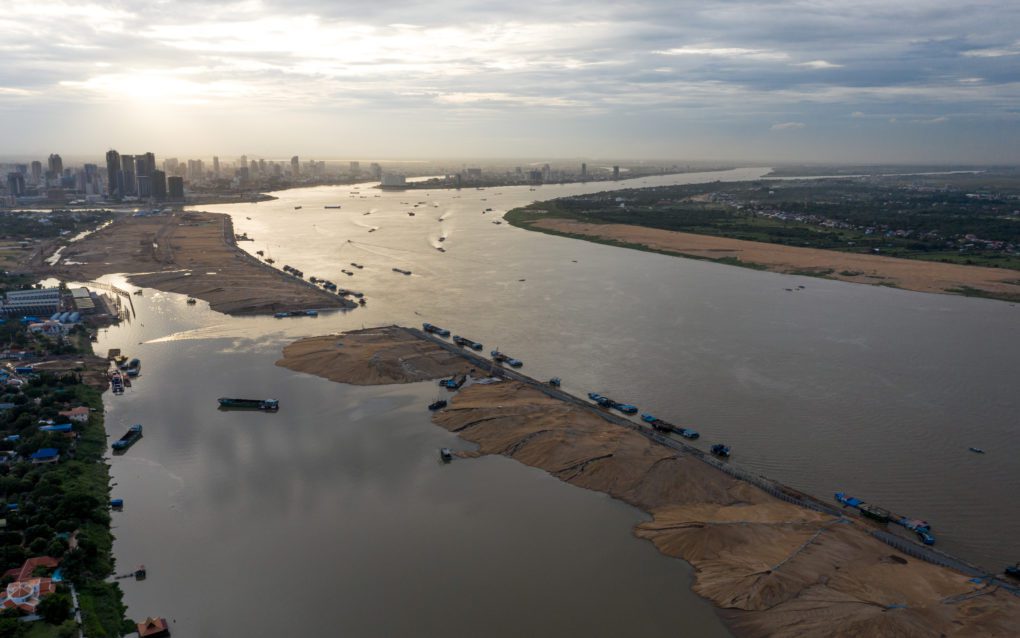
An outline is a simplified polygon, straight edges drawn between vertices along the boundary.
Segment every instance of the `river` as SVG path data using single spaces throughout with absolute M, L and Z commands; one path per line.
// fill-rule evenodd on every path
M 734 448 L 733 463 L 827 499 L 837 490 L 931 522 L 941 548 L 993 568 L 1020 555 L 1020 521 L 1011 499 L 1020 486 L 1020 435 L 1016 426 L 1020 311 L 1011 304 L 780 275 L 554 237 L 493 223 L 510 208 L 540 199 L 621 187 L 756 178 L 764 168 L 597 184 L 426 191 L 379 191 L 363 185 L 288 190 L 269 202 L 202 207 L 234 216 L 235 230 L 256 238 L 241 247 L 366 294 L 368 307 L 299 319 L 227 318 L 175 295 L 150 291 L 135 300 L 136 318 L 101 335 L 100 348 L 119 347 L 143 360 L 143 374 L 125 396 L 108 398 L 108 430 L 116 437 L 133 422 L 145 424 L 145 438 L 113 463 L 114 496 L 126 499 L 126 511 L 114 515 L 119 572 L 145 562 L 151 576 L 145 582 L 122 581 L 132 618 L 155 614 L 173 617 L 175 635 L 543 635 L 727 635 L 711 607 L 689 591 L 691 569 L 630 535 L 641 512 L 500 457 L 437 464 L 437 447 L 471 448 L 429 422 L 424 406 L 438 394 L 432 383 L 370 388 L 340 385 L 272 366 L 283 344 L 298 337 L 382 324 L 432 322 L 525 360 L 524 372 L 538 378 L 560 376 L 569 392 L 598 391 L 702 432 L 701 446 L 724 440 Z M 274 396 L 283 407 L 276 415 L 218 412 L 214 399 L 226 395 Z M 971 444 L 990 451 L 981 457 L 966 451 Z

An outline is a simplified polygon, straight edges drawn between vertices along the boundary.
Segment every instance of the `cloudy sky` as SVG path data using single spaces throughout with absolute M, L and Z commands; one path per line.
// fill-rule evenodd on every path
M 187 0 L 122 2 L 0 0 L 0 155 L 31 153 L 100 154 L 110 147 L 175 155 L 234 154 L 347 158 L 510 157 L 584 157 L 908 162 L 1020 162 L 1020 0 L 885 0 L 703 1 L 669 0 L 506 2 L 368 0 L 252 0 L 218 3 Z

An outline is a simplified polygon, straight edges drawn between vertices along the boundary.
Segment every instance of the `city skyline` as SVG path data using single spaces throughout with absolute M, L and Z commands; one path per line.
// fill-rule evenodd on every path
M 306 0 L 297 3 L 245 2 L 217 5 L 189 2 L 138 7 L 125 3 L 86 4 L 50 3 L 22 13 L 9 1 L 0 23 L 6 65 L 0 72 L 0 113 L 10 123 L 2 154 L 45 157 L 55 147 L 69 156 L 142 143 L 167 155 L 211 156 L 245 152 L 265 156 L 428 158 L 593 157 L 774 161 L 1013 163 L 1019 161 L 1020 42 L 1015 34 L 1020 8 L 1003 0 L 988 0 L 976 8 L 948 2 L 858 3 L 851 7 L 833 2 L 703 4 L 646 0 L 622 7 L 571 2 L 550 6 L 488 7 L 462 2 L 435 5 L 347 3 L 341 8 Z

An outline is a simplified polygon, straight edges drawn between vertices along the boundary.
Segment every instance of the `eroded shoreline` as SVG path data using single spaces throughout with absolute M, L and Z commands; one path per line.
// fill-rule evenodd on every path
M 652 514 L 653 520 L 636 525 L 635 534 L 654 543 L 662 553 L 686 560 L 696 568 L 695 591 L 715 604 L 730 627 L 740 635 L 765 636 L 903 635 L 914 636 L 1010 635 L 1020 612 L 1020 598 L 996 586 L 972 582 L 970 576 L 905 555 L 872 536 L 873 527 L 853 517 L 836 515 L 788 503 L 689 454 L 658 444 L 634 428 L 620 427 L 583 402 L 562 400 L 539 388 L 539 384 L 505 379 L 499 383 L 467 385 L 454 396 L 449 407 L 433 415 L 433 422 L 480 446 L 477 454 L 500 454 L 544 470 L 566 482 L 610 495 Z M 391 327 L 302 340 L 286 348 L 280 365 L 342 382 L 383 383 L 419 381 L 467 371 L 452 361 L 458 354 L 413 330 Z M 477 361 L 464 359 L 462 366 L 478 369 Z

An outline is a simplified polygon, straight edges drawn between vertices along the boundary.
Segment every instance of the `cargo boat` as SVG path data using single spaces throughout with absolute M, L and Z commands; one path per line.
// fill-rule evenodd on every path
M 114 442 L 111 446 L 114 451 L 121 452 L 125 451 L 138 440 L 142 437 L 142 424 L 136 424 L 131 426 L 125 434 L 121 438 Z
M 517 368 L 522 366 L 523 362 L 517 359 L 511 357 L 497 350 L 492 350 L 490 354 L 493 360 L 500 363 L 505 363 L 512 367 Z
M 638 408 L 630 404 L 621 403 L 593 392 L 589 392 L 588 395 L 591 400 L 595 402 L 601 407 L 609 409 L 615 409 L 626 414 L 635 414 L 638 412 Z
M 229 398 L 219 398 L 218 401 L 221 408 L 236 409 L 256 409 L 266 411 L 275 411 L 279 409 L 279 401 L 275 399 L 251 399 Z
M 451 333 L 448 329 L 442 328 L 426 322 L 422 324 L 423 329 L 426 333 L 430 333 L 435 334 L 442 337 L 449 337 Z
M 700 434 L 696 431 L 690 429 L 677 426 L 653 416 L 653 415 L 646 413 L 642 415 L 642 420 L 652 426 L 655 430 L 663 432 L 670 432 L 678 434 L 684 438 L 693 439 L 699 438 Z
M 483 345 L 475 341 L 459 336 L 454 335 L 452 339 L 454 343 L 460 346 L 468 347 L 474 350 L 479 351 L 483 350 Z

